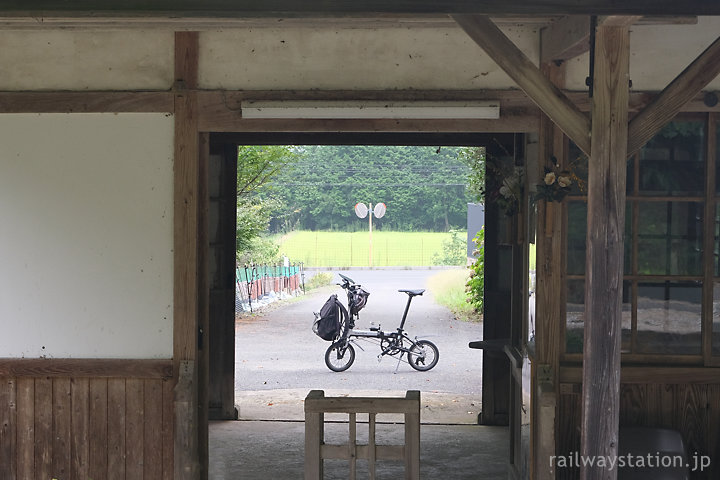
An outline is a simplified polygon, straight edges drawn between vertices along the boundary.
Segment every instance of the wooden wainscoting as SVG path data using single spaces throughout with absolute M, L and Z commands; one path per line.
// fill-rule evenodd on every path
M 691 472 L 691 479 L 720 479 L 720 394 L 720 384 L 716 383 L 622 383 L 620 394 L 620 427 L 643 426 L 675 429 L 681 433 L 691 465 L 693 455 L 708 455 L 712 461 L 710 468 L 702 472 Z M 559 404 L 558 446 L 557 455 L 565 455 L 580 451 L 581 400 L 580 384 L 561 384 L 561 392 Z M 579 471 L 575 469 L 564 469 L 558 468 L 557 479 L 579 479 Z
M 56 479 L 60 480 L 131 479 L 173 479 L 173 415 L 172 364 L 170 360 L 54 360 L 34 359 L 22 360 L 0 359 L 0 447 L 0 479 Z M 17 374 L 7 376 L 8 370 Z

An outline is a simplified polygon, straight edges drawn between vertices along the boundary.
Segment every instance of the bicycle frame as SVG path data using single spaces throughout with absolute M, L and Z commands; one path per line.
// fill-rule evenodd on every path
M 407 294 L 408 298 L 400 324 L 395 331 L 386 332 L 382 330 L 380 326 L 364 330 L 354 330 L 354 322 L 358 317 L 357 313 L 349 315 L 348 322 L 340 338 L 329 347 L 326 357 L 326 362 L 330 368 L 336 371 L 342 371 L 337 368 L 347 369 L 352 364 L 355 354 L 350 344 L 356 345 L 363 350 L 360 340 L 379 345 L 381 352 L 377 357 L 379 362 L 385 355 L 398 356 L 398 367 L 403 360 L 417 370 L 429 370 L 437 363 L 438 351 L 434 344 L 426 340 L 413 339 L 404 331 L 404 327 L 413 297 L 423 295 L 424 289 L 399 291 Z M 339 274 L 344 282 L 338 285 L 347 291 L 348 301 L 348 310 L 352 312 L 354 293 L 361 287 L 345 275 Z M 348 350 L 350 357 L 347 365 L 342 367 L 332 366 L 328 358 L 342 360 Z M 426 348 L 431 349 L 430 363 L 426 365 Z M 407 353 L 407 360 L 402 359 Z

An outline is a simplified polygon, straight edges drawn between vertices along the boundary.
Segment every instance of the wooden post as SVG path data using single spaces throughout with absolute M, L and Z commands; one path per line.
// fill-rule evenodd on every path
M 405 413 L 405 480 L 415 480 L 420 478 L 420 391 L 407 391 L 405 399 L 414 401 L 414 409 L 412 413 Z
M 198 417 L 197 400 L 197 384 L 198 374 L 195 361 L 184 361 L 180 363 L 178 378 L 174 391 L 175 427 L 175 453 L 174 478 L 184 480 L 194 480 L 200 477 L 200 463 L 198 459 L 199 443 L 197 432 Z
M 532 449 L 535 478 L 539 480 L 547 480 L 556 478 L 549 460 L 555 454 L 557 425 L 556 418 L 556 403 L 558 386 L 557 377 L 561 347 L 562 317 L 564 296 L 558 293 L 564 291 L 565 265 L 563 244 L 564 236 L 551 234 L 561 231 L 563 219 L 561 204 L 554 205 L 556 212 L 552 215 L 552 202 L 542 202 L 538 213 L 541 220 L 537 237 L 536 296 L 536 361 L 534 370 L 536 383 L 533 392 L 535 396 L 533 403 L 532 439 L 534 443 Z M 533 178 L 543 179 L 543 167 L 553 155 L 562 162 L 566 155 L 565 151 L 567 140 L 563 133 L 544 113 L 540 120 L 539 155 L 538 169 Z M 550 63 L 542 66 L 543 72 L 553 84 L 562 87 L 565 83 L 565 67 Z
M 307 400 L 324 398 L 324 391 L 320 390 L 312 390 L 306 399 L 305 426 L 305 457 L 304 476 L 305 480 L 319 480 L 323 478 L 323 460 L 321 452 L 321 446 L 324 442 L 324 413 L 317 411 L 307 411 Z
M 207 285 L 202 276 L 207 273 L 201 266 L 203 259 L 199 258 L 202 237 L 204 205 L 200 200 L 201 191 L 200 180 L 199 138 L 197 124 L 198 101 L 195 89 L 197 85 L 198 32 L 178 32 L 175 37 L 175 76 L 176 80 L 174 99 L 175 121 L 174 180 L 174 285 L 173 303 L 174 327 L 173 331 L 174 341 L 173 349 L 175 384 L 174 416 L 175 428 L 174 457 L 175 465 L 174 478 L 178 480 L 200 478 L 200 463 L 205 464 L 206 458 L 200 459 L 200 431 L 205 429 L 199 425 L 198 348 L 198 333 L 200 321 L 207 304 L 200 301 L 200 295 L 207 295 Z
M 373 267 L 372 256 L 372 217 L 373 213 L 372 208 L 372 203 L 369 203 L 368 215 L 369 221 L 369 267 Z
M 583 369 L 581 454 L 584 458 L 616 458 L 618 445 L 622 286 L 624 249 L 625 203 L 629 84 L 629 28 L 625 26 L 601 26 L 596 31 L 595 72 L 593 83 L 591 153 L 589 166 L 588 213 L 585 302 L 585 323 Z M 617 478 L 617 469 L 603 468 L 596 462 L 581 467 L 581 479 L 588 480 Z

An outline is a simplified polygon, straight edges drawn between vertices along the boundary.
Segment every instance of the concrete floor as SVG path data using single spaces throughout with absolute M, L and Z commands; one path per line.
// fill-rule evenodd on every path
M 304 464 L 304 422 L 256 421 L 219 421 L 210 423 L 210 464 L 209 479 L 214 480 L 271 480 L 302 479 Z M 468 480 L 472 479 L 507 480 L 507 463 L 509 456 L 509 433 L 507 427 L 493 427 L 473 425 L 421 425 L 421 477 L 427 479 Z M 402 443 L 403 425 L 391 424 L 378 424 L 377 429 L 378 444 Z M 348 423 L 326 423 L 326 443 L 347 443 Z M 349 478 L 347 461 L 325 461 L 325 479 L 345 479 Z M 395 462 L 382 462 L 378 469 L 378 480 L 403 478 L 403 464 Z M 358 443 L 367 443 L 367 425 L 358 423 Z M 358 460 L 358 479 L 368 478 L 367 468 Z

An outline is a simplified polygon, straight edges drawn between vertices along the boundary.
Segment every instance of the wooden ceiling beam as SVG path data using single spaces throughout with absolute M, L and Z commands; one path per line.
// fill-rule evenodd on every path
M 715 0 L 627 0 L 619 1 L 597 0 L 447 0 L 443 2 L 432 0 L 367 0 L 360 2 L 353 0 L 306 0 L 301 2 L 296 0 L 265 0 L 261 2 L 254 0 L 154 0 L 150 2 L 141 0 L 49 0 L 7 0 L 0 5 L 0 16 L 50 17 L 55 16 L 76 17 L 119 16 L 224 17 L 301 16 L 313 15 L 342 16 L 364 14 L 428 14 L 432 13 L 449 14 L 569 15 L 720 15 L 720 3 Z
M 571 100 L 542 73 L 512 41 L 508 39 L 488 17 L 483 15 L 459 15 L 453 17 L 456 21 L 465 31 L 517 84 L 560 129 L 573 140 L 580 149 L 589 155 L 590 149 L 590 119 L 573 104 Z
M 588 52 L 590 45 L 590 33 L 591 23 L 590 16 L 577 16 L 573 15 L 560 18 L 541 31 L 541 63 L 547 63 L 552 62 L 561 63 Z M 651 17 L 622 15 L 600 16 L 597 22 L 597 26 L 629 26 L 637 24 L 648 25 L 675 24 L 692 24 L 697 23 L 697 17 Z
M 633 118 L 629 125 L 628 156 L 632 155 L 641 148 L 691 100 L 710 82 L 720 74 L 720 36 L 679 75 L 644 109 Z
M 541 38 L 540 59 L 541 63 L 561 63 L 589 51 L 590 27 L 590 16 L 565 16 L 560 19 L 541 31 Z

